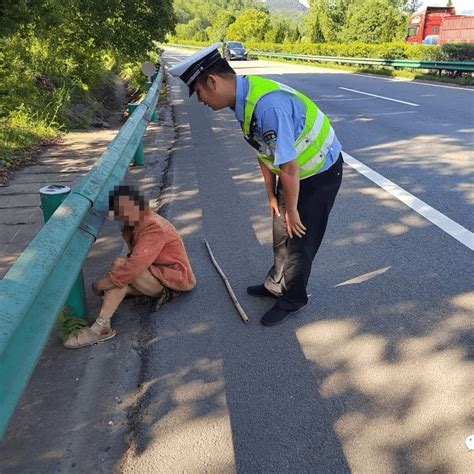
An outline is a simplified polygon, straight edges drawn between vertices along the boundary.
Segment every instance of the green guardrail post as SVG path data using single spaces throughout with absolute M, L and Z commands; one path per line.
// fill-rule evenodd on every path
M 68 186 L 62 185 L 49 185 L 39 189 L 41 203 L 41 207 L 43 214 L 45 223 L 48 221 L 70 192 L 71 190 Z M 75 316 L 85 319 L 87 318 L 87 312 L 83 274 L 80 272 L 77 279 L 72 287 L 66 302 L 66 305 Z
M 156 106 L 153 110 L 150 120 L 151 123 L 156 123 L 157 121 Z M 147 82 L 146 85 L 146 90 L 149 91 L 155 78 L 156 78 L 157 73 L 156 73 L 152 76 L 151 80 L 152 78 L 151 82 Z
M 144 164 L 144 143 L 143 138 L 141 138 L 138 146 L 133 158 L 133 164 L 136 166 L 143 166 Z M 138 103 L 129 103 L 128 106 L 128 111 L 129 117 L 140 104 Z
M 153 83 L 158 75 L 161 66 L 161 62 L 159 61 L 158 60 L 155 64 L 155 72 L 151 77 L 151 82 Z

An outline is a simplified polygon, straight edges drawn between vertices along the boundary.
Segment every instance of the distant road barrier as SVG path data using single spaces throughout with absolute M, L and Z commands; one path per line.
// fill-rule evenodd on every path
M 387 59 L 357 58 L 326 56 L 317 56 L 294 54 L 276 53 L 272 53 L 260 51 L 250 51 L 249 54 L 259 56 L 283 58 L 284 59 L 298 59 L 319 62 L 329 62 L 346 64 L 386 66 L 399 68 L 420 69 L 445 70 L 451 71 L 474 72 L 474 62 L 462 61 L 425 61 L 415 60 L 395 59 L 393 60 Z
M 108 197 L 111 190 L 121 182 L 132 160 L 142 145 L 142 137 L 157 105 L 163 77 L 163 68 L 161 67 L 144 100 L 139 104 L 89 173 L 76 185 L 9 270 L 0 283 L 0 438 L 2 437 L 9 420 L 48 339 L 49 335 L 74 283 L 80 272 L 84 261 L 99 233 L 108 212 Z
M 365 65 L 386 66 L 398 68 L 419 69 L 426 69 L 442 71 L 443 70 L 449 71 L 474 72 L 474 61 L 428 61 L 414 60 L 396 59 L 392 60 L 388 59 L 360 58 L 329 56 L 317 56 L 298 54 L 280 53 L 261 51 L 248 51 L 250 55 L 256 56 L 294 60 L 296 59 L 314 62 L 336 63 L 345 64 Z M 187 45 L 169 44 L 169 46 L 179 47 L 193 49 L 200 49 L 200 47 Z

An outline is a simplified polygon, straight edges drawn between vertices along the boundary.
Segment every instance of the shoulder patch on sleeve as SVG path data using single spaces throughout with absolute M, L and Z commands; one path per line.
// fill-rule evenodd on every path
M 277 134 L 275 130 L 269 130 L 263 133 L 263 137 L 264 141 L 268 146 L 275 145 L 277 140 Z

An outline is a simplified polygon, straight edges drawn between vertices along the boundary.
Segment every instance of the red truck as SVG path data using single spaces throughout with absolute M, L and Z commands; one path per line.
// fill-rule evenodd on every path
M 410 18 L 407 29 L 407 34 L 405 40 L 414 44 L 441 44 L 456 42 L 463 42 L 474 43 L 474 16 L 470 16 L 456 15 L 455 7 L 428 7 L 415 13 Z

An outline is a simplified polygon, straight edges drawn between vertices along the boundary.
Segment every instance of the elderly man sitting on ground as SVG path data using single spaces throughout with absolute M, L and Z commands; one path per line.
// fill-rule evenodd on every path
M 111 318 L 126 295 L 143 295 L 157 298 L 158 304 L 169 300 L 181 292 L 193 290 L 196 281 L 182 241 L 177 231 L 171 223 L 151 210 L 141 194 L 136 190 L 128 186 L 118 186 L 110 196 L 109 208 L 123 224 L 123 237 L 129 248 L 129 256 L 116 258 L 107 274 L 93 284 L 93 293 L 103 296 L 102 306 L 98 317 L 92 326 L 84 328 L 77 333 L 70 336 L 64 345 L 68 348 L 79 348 L 112 338 L 117 333 L 111 327 Z

